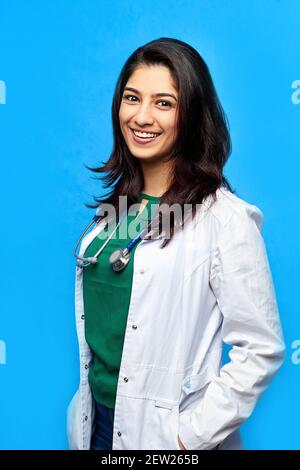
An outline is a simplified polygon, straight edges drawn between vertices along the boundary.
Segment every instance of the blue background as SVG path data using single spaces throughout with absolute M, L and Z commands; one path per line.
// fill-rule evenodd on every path
M 300 339 L 298 294 L 299 290 L 299 154 L 300 105 L 292 101 L 292 83 L 300 78 L 300 0 L 232 0 L 156 1 L 99 1 L 95 0 L 33 1 L 0 0 L 0 79 L 6 83 L 6 104 L 0 104 L 1 200 L 1 310 L 0 337 L 4 364 L 0 364 L 0 449 L 67 449 L 65 428 L 66 408 L 78 385 L 79 369 L 74 313 L 75 260 L 72 251 L 79 234 L 94 212 L 84 207 L 84 202 L 92 202 L 92 195 L 102 193 L 99 184 L 82 164 L 96 166 L 107 159 L 112 148 L 111 104 L 114 87 L 121 68 L 128 56 L 139 46 L 162 36 L 174 37 L 189 43 L 199 51 L 208 65 L 230 124 L 233 150 L 225 172 L 239 196 L 260 207 L 266 217 L 263 231 L 274 279 L 287 348 L 287 359 L 242 429 L 246 449 L 299 449 L 299 360 L 292 361 L 292 342 Z

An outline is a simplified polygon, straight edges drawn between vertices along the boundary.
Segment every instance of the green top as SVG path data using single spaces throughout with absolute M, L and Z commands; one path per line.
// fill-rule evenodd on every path
M 129 227 L 130 223 L 136 216 L 139 209 L 127 215 L 127 231 L 123 230 L 123 238 L 120 239 L 120 230 L 125 223 L 126 217 L 98 257 L 98 263 L 83 268 L 83 292 L 85 319 L 85 338 L 93 353 L 93 359 L 90 366 L 88 378 L 95 400 L 100 403 L 110 408 L 115 408 L 116 393 L 128 312 L 130 302 L 133 273 L 133 262 L 135 250 L 141 240 L 136 243 L 130 252 L 130 259 L 126 267 L 118 272 L 113 271 L 109 261 L 110 254 L 118 248 L 125 248 L 128 244 L 146 224 L 148 215 L 149 221 L 152 214 L 150 208 L 151 204 L 158 204 L 160 198 L 143 193 L 140 193 L 138 200 L 147 199 L 147 203 L 138 217 L 139 222 L 133 222 L 134 227 Z M 105 242 L 106 236 L 112 232 L 115 226 L 105 228 L 92 242 L 85 251 L 84 256 L 93 256 Z

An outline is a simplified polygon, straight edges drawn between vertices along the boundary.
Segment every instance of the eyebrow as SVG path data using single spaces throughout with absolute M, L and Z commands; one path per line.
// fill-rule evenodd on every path
M 151 95 L 151 97 L 157 97 L 168 96 L 174 98 L 177 102 L 177 99 L 175 95 L 173 94 L 162 92 L 158 93 L 156 93 Z M 136 89 L 132 87 L 126 87 L 125 86 L 124 91 L 127 90 L 132 91 L 138 94 L 140 94 L 140 92 Z

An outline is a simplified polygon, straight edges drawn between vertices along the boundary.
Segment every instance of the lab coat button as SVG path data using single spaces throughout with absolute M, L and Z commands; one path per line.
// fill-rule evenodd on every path
M 86 422 L 88 420 L 88 416 L 85 416 L 84 420 L 85 419 Z
M 142 268 L 140 268 L 140 273 L 143 274 L 144 274 L 145 270 Z
M 87 364 L 85 364 L 85 369 L 88 369 L 89 365 Z
M 85 317 L 85 315 L 83 313 L 81 316 L 82 321 Z
M 119 435 L 117 436 L 119 436 L 123 435 L 122 434 L 119 430 L 117 434 Z
M 124 379 L 125 382 L 128 382 L 128 378 L 126 376 Z
M 137 329 L 137 325 L 132 325 L 132 329 L 136 330 Z

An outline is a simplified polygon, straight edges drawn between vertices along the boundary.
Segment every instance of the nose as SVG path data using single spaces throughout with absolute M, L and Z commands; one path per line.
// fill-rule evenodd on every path
M 153 118 L 151 110 L 151 106 L 149 103 L 149 106 L 146 102 L 141 105 L 138 108 L 135 115 L 135 121 L 137 125 L 142 127 L 143 126 L 147 124 L 152 125 L 153 123 Z

